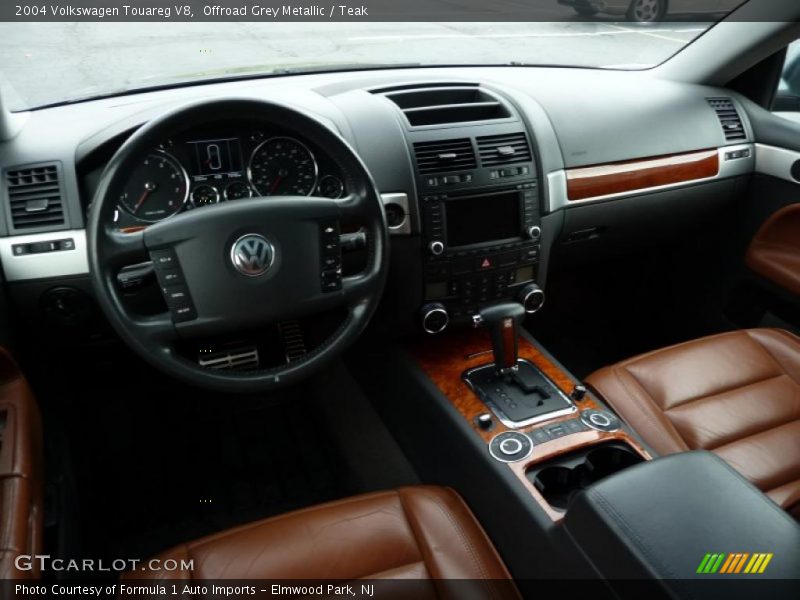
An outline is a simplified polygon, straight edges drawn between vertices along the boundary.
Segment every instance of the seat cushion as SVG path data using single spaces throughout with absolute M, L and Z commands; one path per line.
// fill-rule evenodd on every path
M 782 330 L 768 329 L 751 329 L 716 335 L 648 353 L 599 370 L 587 378 L 586 382 L 626 420 L 657 453 L 666 454 L 696 449 L 714 451 L 794 516 L 800 518 L 800 338 Z
M 510 575 L 487 536 L 461 498 L 449 488 L 419 486 L 359 496 L 306 509 L 245 525 L 176 547 L 155 558 L 161 559 L 194 560 L 193 571 L 165 572 L 136 571 L 126 574 L 124 578 L 215 579 L 325 579 L 348 580 L 368 578 L 507 580 L 497 588 L 505 593 L 486 594 L 487 597 L 507 597 Z
M 0 348 L 0 510 L 3 518 L 0 524 L 0 579 L 17 579 L 34 578 L 38 576 L 38 563 L 34 562 L 31 570 L 19 570 L 14 563 L 18 555 L 34 555 L 42 553 L 43 541 L 43 493 L 44 475 L 41 419 L 38 407 L 30 387 L 13 359 L 5 349 Z

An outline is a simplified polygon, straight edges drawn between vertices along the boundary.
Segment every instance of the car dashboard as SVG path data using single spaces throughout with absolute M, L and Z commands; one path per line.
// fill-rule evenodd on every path
M 734 198 L 738 182 L 754 173 L 756 149 L 743 98 L 727 90 L 658 80 L 644 73 L 582 69 L 496 67 L 411 69 L 294 76 L 184 87 L 31 111 L 19 136 L 0 145 L 4 210 L 0 216 L 0 258 L 13 295 L 33 322 L 40 322 L 41 310 L 57 324 L 73 326 L 90 309 L 58 309 L 63 302 L 51 299 L 53 288 L 68 288 L 73 303 L 90 302 L 85 227 L 87 211 L 106 163 L 138 127 L 168 111 L 206 97 L 242 97 L 268 100 L 304 112 L 342 136 L 360 156 L 381 194 L 392 241 L 391 270 L 376 324 L 399 334 L 423 330 L 431 334 L 471 323 L 474 314 L 487 304 L 506 299 L 519 300 L 532 312 L 541 308 L 552 255 L 579 260 L 646 237 L 670 236 L 673 228 Z M 267 127 L 240 119 L 220 119 L 164 139 L 139 161 L 118 201 L 114 224 L 122 231 L 135 231 L 179 213 L 203 209 L 207 205 L 273 195 L 340 197 L 349 192 L 348 176 L 327 149 L 279 123 Z M 345 266 L 359 263 L 357 232 L 347 230 Z M 40 168 L 50 188 L 23 187 L 38 177 Z

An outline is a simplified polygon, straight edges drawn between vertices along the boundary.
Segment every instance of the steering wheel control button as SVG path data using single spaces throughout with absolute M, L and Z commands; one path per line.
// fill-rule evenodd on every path
M 340 232 L 340 227 L 338 221 L 326 221 L 320 223 L 321 273 L 321 285 L 323 293 L 335 292 L 342 288 L 342 266 Z
M 529 437 L 522 433 L 514 431 L 506 431 L 495 436 L 489 443 L 489 451 L 493 458 L 499 461 L 508 463 L 515 462 L 525 459 L 532 453 L 533 443 Z
M 231 260 L 234 267 L 239 273 L 248 277 L 257 277 L 265 274 L 273 265 L 275 258 L 275 249 L 267 239 L 259 234 L 251 233 L 243 236 L 236 240 L 231 248 Z
M 581 421 L 587 426 L 598 431 L 609 432 L 618 431 L 621 427 L 621 422 L 617 417 L 609 412 L 590 409 L 581 412 Z
M 171 249 L 151 251 L 150 255 L 162 294 L 175 322 L 183 322 L 196 319 L 197 315 L 175 252 Z
M 165 268 L 177 267 L 178 263 L 177 258 L 173 250 L 169 249 L 170 250 L 158 250 L 150 253 L 151 259 L 156 269 Z

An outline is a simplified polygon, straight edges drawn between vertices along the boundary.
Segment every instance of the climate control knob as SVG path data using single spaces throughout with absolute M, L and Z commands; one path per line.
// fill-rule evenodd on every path
M 445 249 L 443 242 L 439 241 L 433 241 L 429 244 L 428 249 L 431 255 L 435 256 L 439 256 L 443 254 Z
M 542 289 L 534 283 L 532 283 L 523 287 L 518 294 L 518 302 L 523 305 L 526 313 L 533 314 L 542 308 L 545 300 L 545 295 Z
M 421 321 L 423 329 L 428 333 L 432 334 L 436 334 L 440 333 L 446 329 L 449 323 L 449 315 L 444 305 L 440 303 L 431 303 L 422 307 L 421 312 Z
M 528 237 L 532 240 L 537 241 L 540 239 L 542 232 L 541 227 L 535 225 L 530 227 L 527 231 Z

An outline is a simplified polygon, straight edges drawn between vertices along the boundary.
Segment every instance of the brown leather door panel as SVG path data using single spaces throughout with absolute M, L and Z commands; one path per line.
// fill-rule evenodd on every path
M 796 295 L 800 296 L 800 204 L 792 204 L 777 211 L 763 224 L 750 244 L 746 256 L 746 264 L 751 270 Z
M 38 574 L 37 570 L 25 571 L 17 570 L 14 563 L 19 554 L 41 554 L 43 531 L 43 453 L 41 422 L 39 410 L 28 383 L 9 354 L 0 347 L 0 578 L 36 578 Z

